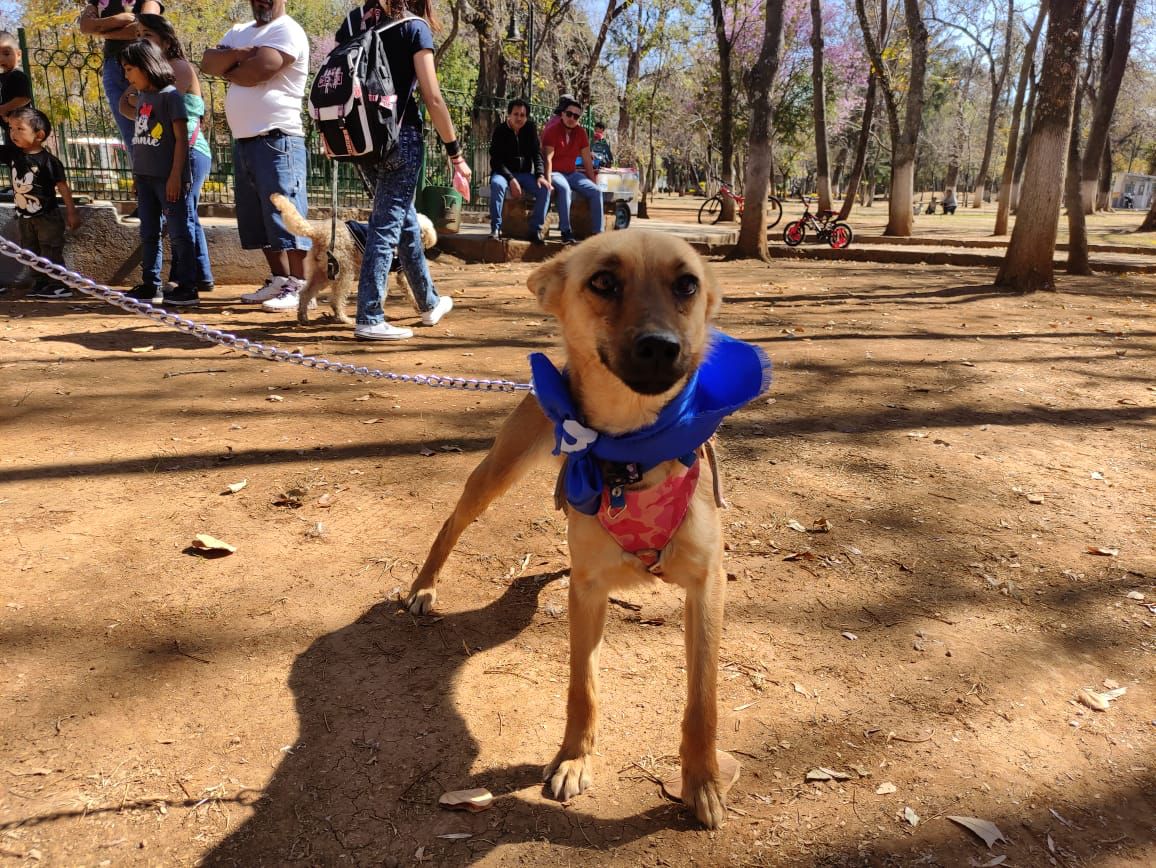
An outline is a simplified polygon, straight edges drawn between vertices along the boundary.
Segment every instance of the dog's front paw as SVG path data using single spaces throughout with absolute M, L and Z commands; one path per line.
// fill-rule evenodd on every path
M 406 607 L 411 614 L 418 615 L 429 614 L 434 607 L 437 597 L 436 587 L 412 587 L 406 602 Z
M 698 781 L 692 780 L 690 775 L 684 774 L 682 783 L 683 787 L 682 794 L 684 804 L 693 811 L 696 817 L 710 830 L 723 826 L 726 816 L 725 798 L 717 781 L 713 778 Z
M 591 759 L 589 755 L 584 755 L 574 759 L 563 759 L 560 752 L 553 762 L 545 769 L 544 780 L 556 799 L 565 802 L 587 789 L 592 782 Z

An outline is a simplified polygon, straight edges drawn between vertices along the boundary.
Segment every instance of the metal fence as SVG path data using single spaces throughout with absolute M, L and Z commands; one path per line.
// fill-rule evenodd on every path
M 103 55 L 100 43 L 75 31 L 26 32 L 22 27 L 18 35 L 23 54 L 24 69 L 31 79 L 35 105 L 51 117 L 54 128 L 55 148 L 67 171 L 71 189 L 76 193 L 113 201 L 133 199 L 131 169 L 102 86 Z M 213 165 L 202 192 L 202 202 L 231 204 L 234 196 L 232 142 L 225 116 L 224 101 L 227 84 L 223 79 L 201 75 L 201 84 L 206 110 L 201 129 L 212 150 Z M 324 155 L 307 113 L 303 113 L 307 146 L 307 184 L 311 203 L 328 205 L 334 170 L 338 170 L 338 204 L 342 207 L 368 207 L 369 201 L 356 170 L 347 164 L 336 164 Z M 494 124 L 505 118 L 506 100 L 501 98 L 476 100 L 472 94 L 442 90 L 465 154 L 475 170 L 474 191 L 488 196 L 488 140 L 479 150 L 473 136 L 474 118 L 491 112 Z M 426 157 L 423 185 L 449 186 L 448 164 L 436 132 L 428 122 L 425 129 Z M 535 105 L 530 114 L 541 125 L 550 114 L 552 106 Z M 187 56 L 198 59 L 206 46 L 186 45 Z

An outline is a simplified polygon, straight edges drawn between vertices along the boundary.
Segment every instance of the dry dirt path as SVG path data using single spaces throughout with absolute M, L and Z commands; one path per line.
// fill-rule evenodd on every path
M 663 799 L 652 779 L 672 771 L 685 680 L 679 596 L 664 585 L 635 590 L 612 608 L 602 660 L 603 721 L 594 788 L 565 807 L 543 797 L 537 777 L 561 737 L 566 673 L 566 546 L 547 473 L 530 478 L 469 529 L 450 562 L 438 617 L 410 618 L 394 601 L 514 399 L 356 380 L 240 357 L 92 303 L 0 301 L 0 576 L 0 863 L 16 865 L 859 865 L 1057 865 L 1140 866 L 1156 861 L 1156 277 L 1065 278 L 1062 292 L 1024 297 L 993 294 L 987 269 L 779 261 L 715 266 L 727 294 L 720 326 L 769 350 L 777 369 L 772 394 L 723 426 L 729 593 L 720 695 L 721 743 L 744 764 L 725 829 L 706 834 Z M 248 337 L 393 370 L 526 378 L 526 353 L 555 347 L 556 331 L 523 287 L 530 265 L 466 266 L 444 256 L 433 270 L 458 307 L 443 323 L 396 347 L 355 345 L 347 327 L 298 325 L 235 304 L 242 287 L 221 287 L 196 317 Z M 441 791 L 483 785 L 498 795 L 493 809 L 473 816 L 438 811 Z M 1006 837 L 989 848 L 947 816 L 988 819 Z M 187 550 L 197 532 L 234 544 L 236 554 L 208 560 Z M 1076 704 L 1078 690 L 1127 689 L 1101 713 Z M 821 767 L 840 780 L 807 781 Z

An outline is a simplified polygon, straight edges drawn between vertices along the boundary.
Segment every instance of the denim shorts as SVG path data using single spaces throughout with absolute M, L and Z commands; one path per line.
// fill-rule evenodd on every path
M 269 198 L 274 192 L 284 194 L 304 217 L 308 214 L 306 183 L 306 150 L 304 137 L 287 135 L 277 130 L 261 136 L 234 141 L 234 152 L 236 216 L 242 249 L 307 250 L 311 247 L 310 239 L 293 235 L 286 227 Z

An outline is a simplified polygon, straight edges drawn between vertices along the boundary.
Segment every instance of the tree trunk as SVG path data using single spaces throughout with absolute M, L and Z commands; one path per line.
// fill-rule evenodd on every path
M 1102 156 L 1108 141 L 1108 133 L 1130 52 L 1135 5 L 1135 0 L 1110 0 L 1106 15 L 1103 42 L 1100 85 L 1090 127 L 1087 147 L 1083 157 L 1081 191 L 1084 210 L 1090 214 L 1095 204 L 1096 186 L 1100 171 Z
M 1008 220 L 1011 201 L 1012 182 L 1018 149 L 1021 123 L 1025 96 L 1030 79 L 1031 68 L 1043 23 L 1047 15 L 1047 0 L 1043 0 L 1025 49 L 1012 114 L 995 223 L 994 236 L 1006 235 L 1008 230 Z
M 768 260 L 767 202 L 771 169 L 771 127 L 772 117 L 771 86 L 780 61 L 783 41 L 783 14 L 784 0 L 765 0 L 765 28 L 760 56 L 746 76 L 746 84 L 751 110 L 748 154 L 745 183 L 746 204 L 743 212 L 739 236 L 735 251 L 736 256 Z
M 734 152 L 734 120 L 735 106 L 732 51 L 733 47 L 726 31 L 726 18 L 722 0 L 711 0 L 712 15 L 719 60 L 720 90 L 720 119 L 719 142 L 722 153 L 722 180 L 733 186 L 735 175 L 732 169 Z M 728 197 L 723 197 L 720 222 L 732 222 L 735 218 L 735 201 Z
M 610 26 L 615 19 L 628 7 L 633 0 L 608 0 L 605 13 L 588 58 L 575 85 L 575 97 L 585 106 L 589 105 L 593 73 L 601 58 L 602 50 L 608 37 Z
M 1021 208 L 1033 217 L 1029 220 L 1017 220 L 1005 257 L 995 281 L 997 286 L 1021 292 L 1055 288 L 1053 260 L 1062 192 L 1075 83 L 1079 66 L 1085 14 L 1085 0 L 1053 0 L 1032 133 L 1028 145 L 1027 163 L 1021 196 Z
M 1034 76 L 1030 83 L 1029 95 L 1025 115 L 1024 127 L 1014 165 L 1010 201 L 1010 210 L 1013 215 L 1017 212 L 1021 182 L 1026 158 L 1028 145 L 1032 130 L 1038 84 Z
M 847 220 L 853 207 L 856 197 L 860 195 L 860 187 L 864 172 L 873 119 L 873 112 L 876 99 L 876 75 L 872 72 L 869 76 L 867 85 L 862 123 L 851 172 L 847 182 L 846 195 L 838 217 L 839 220 Z
M 473 16 L 467 19 L 477 34 L 479 52 L 478 73 L 471 127 L 472 138 L 477 142 L 490 142 L 495 124 L 495 114 L 491 109 L 491 100 L 504 99 L 506 92 L 506 71 L 502 53 L 502 45 L 495 32 L 496 12 L 490 0 L 479 0 L 473 7 Z M 480 177 L 488 177 L 489 163 L 486 148 L 475 148 L 473 172 Z
M 971 83 L 974 76 L 976 56 L 974 54 L 963 81 L 962 90 L 959 95 L 955 125 L 955 134 L 952 138 L 949 148 L 948 166 L 943 186 L 945 196 L 948 189 L 958 190 L 958 182 L 962 152 L 967 136 L 967 124 L 966 111 L 970 104 L 969 96 Z
M 1069 274 L 1084 275 L 1092 274 L 1089 262 L 1085 215 L 1081 202 L 1080 153 L 1080 139 L 1083 98 L 1083 88 L 1077 85 L 1075 89 L 1067 157 L 1067 172 L 1064 182 L 1064 205 L 1067 211 L 1069 234 L 1069 249 L 1066 269 Z
M 982 205 L 988 179 L 994 143 L 996 126 L 1000 112 L 1000 103 L 1010 67 L 1015 17 L 1014 0 L 1009 0 L 1005 28 L 1004 49 L 997 74 L 993 57 L 989 77 L 991 88 L 988 111 L 983 154 L 974 189 L 974 200 L 971 207 L 979 209 Z
M 839 198 L 841 194 L 842 185 L 844 181 L 844 175 L 848 153 L 848 149 L 845 145 L 839 148 L 834 161 L 834 168 L 831 175 L 831 190 L 833 198 Z
M 1134 231 L 1139 232 L 1152 232 L 1156 231 L 1156 196 L 1153 196 L 1151 202 L 1149 210 L 1142 224 Z
M 911 53 L 911 62 L 902 136 L 898 142 L 893 143 L 891 183 L 889 201 L 889 219 L 883 235 L 910 237 L 913 227 L 914 176 L 918 136 L 921 128 L 929 34 L 924 24 L 918 0 L 904 0 L 905 17 Z
M 855 0 L 855 5 L 868 54 L 878 75 L 887 113 L 892 144 L 891 163 L 892 167 L 889 200 L 889 219 L 883 234 L 889 236 L 910 236 L 913 228 L 914 166 L 919 129 L 921 125 L 929 34 L 923 22 L 918 0 L 904 0 L 905 21 L 911 56 L 904 121 L 900 127 L 896 95 L 884 62 L 882 40 L 876 40 L 868 21 L 863 0 Z
M 1106 140 L 1096 194 L 1096 211 L 1112 211 L 1111 202 L 1112 171 L 1113 167 L 1111 137 Z
M 829 155 L 825 111 L 825 95 L 823 66 L 824 48 L 820 0 L 810 0 L 812 31 L 811 45 L 812 49 L 812 80 L 814 124 L 815 128 L 818 201 L 818 210 L 823 211 L 832 211 L 831 202 Z

